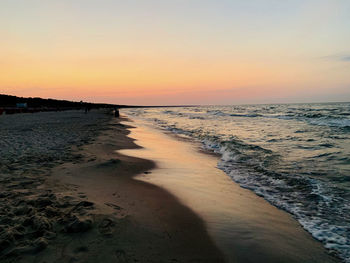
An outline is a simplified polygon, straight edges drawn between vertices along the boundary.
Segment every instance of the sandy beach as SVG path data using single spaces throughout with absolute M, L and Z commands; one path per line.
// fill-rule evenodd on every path
M 0 173 L 1 185 L 1 232 L 0 236 L 1 262 L 338 262 L 288 214 L 272 206 L 261 198 L 235 184 L 220 170 L 216 168 L 217 156 L 201 152 L 198 145 L 180 139 L 126 118 L 116 119 L 102 111 L 93 111 L 88 114 L 77 111 L 56 113 L 40 113 L 28 115 L 4 116 L 0 117 L 1 153 Z
M 231 0 L 227 1 L 151 0 L 146 1 L 78 0 L 1 0 L 0 9 L 0 263 L 201 263 L 350 263 L 350 1 L 340 0 L 279 1 L 275 0 L 253 1 Z
M 125 156 L 115 152 L 119 149 L 139 148 L 128 135 L 127 127 L 115 119 L 107 123 L 111 117 L 102 112 L 96 112 L 86 115 L 80 112 L 59 113 L 42 113 L 35 115 L 21 115 L 1 120 L 6 126 L 2 130 L 21 127 L 22 131 L 32 131 L 33 117 L 36 122 L 35 129 L 42 129 L 43 134 L 51 134 L 50 143 L 43 145 L 27 134 L 22 136 L 32 139 L 26 160 L 24 152 L 15 162 L 12 155 L 2 155 L 1 174 L 2 188 L 1 241 L 1 262 L 223 262 L 223 256 L 209 236 L 202 220 L 188 208 L 179 202 L 176 197 L 160 187 L 132 179 L 135 175 L 146 172 L 155 167 L 155 163 L 148 160 Z M 33 157 L 42 146 L 46 152 L 54 148 L 55 157 L 42 164 Z M 47 131 L 39 125 L 50 121 L 57 123 L 57 127 L 50 126 Z M 8 141 L 22 145 L 21 139 L 8 135 Z M 82 129 L 84 134 L 74 135 Z M 72 149 L 66 147 L 73 144 Z M 72 137 L 80 138 L 73 141 Z M 99 133 L 99 138 L 93 138 Z

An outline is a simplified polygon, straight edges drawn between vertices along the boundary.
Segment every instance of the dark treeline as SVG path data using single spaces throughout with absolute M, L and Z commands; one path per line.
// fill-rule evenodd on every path
M 0 115 L 4 114 L 27 113 L 31 113 L 43 111 L 59 111 L 63 110 L 84 109 L 87 111 L 91 110 L 89 109 L 108 108 L 112 109 L 117 108 L 140 108 L 163 107 L 183 107 L 181 106 L 150 106 L 122 105 L 101 103 L 97 103 L 83 102 L 84 101 L 77 102 L 64 100 L 50 99 L 46 99 L 35 97 L 36 98 L 28 97 L 28 98 L 2 94 L 0 94 Z M 192 106 L 186 105 L 187 108 Z
M 141 108 L 164 107 L 192 107 L 197 105 L 171 105 L 155 106 L 157 105 L 152 106 L 130 105 L 123 105 L 100 103 L 78 102 L 64 100 L 48 99 L 44 99 L 36 97 L 35 98 L 29 97 L 27 98 L 23 97 L 19 97 L 11 95 L 0 94 L 0 108 L 11 108 L 16 107 L 16 103 L 27 103 L 27 108 L 80 108 L 88 106 L 91 108 L 116 108 L 114 107 L 123 108 Z
M 33 98 L 29 97 L 29 98 L 20 97 L 8 95 L 0 94 L 0 107 L 7 108 L 16 108 L 18 103 L 27 103 L 27 108 L 57 108 L 61 109 L 74 108 L 83 108 L 87 107 L 92 108 L 101 108 L 124 107 L 121 105 L 109 104 L 99 103 L 77 102 L 64 100 L 48 99 L 37 98 L 37 97 Z

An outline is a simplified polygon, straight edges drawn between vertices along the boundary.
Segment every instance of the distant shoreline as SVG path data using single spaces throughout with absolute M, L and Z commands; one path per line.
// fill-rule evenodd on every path
M 215 104 L 205 105 L 198 105 L 194 104 L 186 105 L 130 105 L 120 104 L 100 103 L 96 103 L 80 101 L 74 101 L 62 100 L 47 98 L 46 99 L 38 97 L 20 97 L 12 95 L 0 94 L 0 115 L 5 113 L 9 114 L 18 113 L 29 113 L 45 111 L 79 110 L 79 109 L 83 110 L 86 106 L 92 109 L 97 108 L 166 108 L 189 107 L 204 107 L 219 106 Z M 220 106 L 230 106 L 235 105 L 239 106 L 246 105 L 274 105 L 307 104 L 317 104 L 340 103 L 350 103 L 347 101 L 341 101 L 333 102 L 281 102 L 259 103 L 237 103 L 233 104 L 221 105 Z M 17 103 L 23 104 L 23 103 L 27 104 L 27 107 L 16 107 Z
M 104 108 L 108 109 L 121 108 L 148 108 L 171 107 L 194 107 L 197 105 L 186 105 L 164 106 L 160 106 L 156 105 L 152 106 L 132 105 L 109 104 L 107 103 L 95 103 L 80 101 L 81 102 L 74 101 L 51 99 L 46 99 L 35 97 L 21 97 L 10 95 L 0 94 L 0 115 L 5 114 L 32 113 L 41 112 L 58 111 L 75 110 L 96 109 Z

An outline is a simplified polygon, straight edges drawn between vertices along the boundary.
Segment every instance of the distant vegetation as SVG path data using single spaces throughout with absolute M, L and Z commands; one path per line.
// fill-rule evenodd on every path
M 51 108 L 64 109 L 70 109 L 90 107 L 91 108 L 102 108 L 123 107 L 123 105 L 108 104 L 98 103 L 78 102 L 63 100 L 50 99 L 34 98 L 29 97 L 29 98 L 20 97 L 8 95 L 0 94 L 0 107 L 5 108 L 16 108 L 18 103 L 22 103 L 20 104 L 26 103 L 28 108 L 39 108 L 43 109 L 47 108 L 47 109 Z
M 0 94 L 0 115 L 4 113 L 6 114 L 23 113 L 30 113 L 44 111 L 59 111 L 64 110 L 83 109 L 87 110 L 101 108 L 138 108 L 161 107 L 184 107 L 180 105 L 176 106 L 139 106 L 123 105 L 100 103 L 94 103 L 79 101 L 81 102 L 70 101 L 66 100 L 46 99 L 35 97 L 36 98 L 28 97 L 28 98 L 2 94 Z M 191 105 L 186 105 L 186 107 L 191 107 Z
M 132 106 L 112 104 L 98 103 L 82 102 L 84 101 L 77 102 L 65 100 L 47 99 L 37 98 L 39 97 L 34 98 L 28 97 L 30 98 L 19 97 L 10 95 L 0 94 L 0 115 L 5 114 L 27 113 L 31 113 L 45 111 L 54 111 L 73 110 L 77 110 L 81 109 L 87 111 L 91 109 L 106 108 L 113 108 L 117 107 L 119 108 L 132 107 Z

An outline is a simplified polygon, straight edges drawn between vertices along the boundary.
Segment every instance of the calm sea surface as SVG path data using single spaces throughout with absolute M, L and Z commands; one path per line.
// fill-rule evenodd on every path
M 267 200 L 272 204 L 291 213 L 301 224 L 308 231 L 317 239 L 324 243 L 325 247 L 336 251 L 346 262 L 350 262 L 350 103 L 326 103 L 324 104 L 290 104 L 268 105 L 212 106 L 169 108 L 129 109 L 126 114 L 140 117 L 154 123 L 159 127 L 201 142 L 205 149 L 218 153 L 221 157 L 218 167 L 226 172 L 232 179 L 243 187 L 250 189 Z

